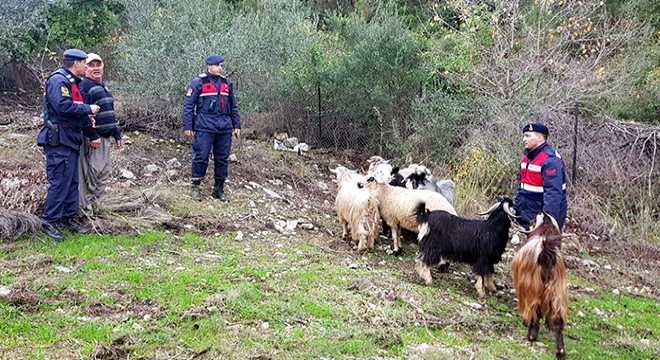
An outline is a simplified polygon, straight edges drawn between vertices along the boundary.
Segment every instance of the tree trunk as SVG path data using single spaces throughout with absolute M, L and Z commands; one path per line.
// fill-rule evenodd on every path
M 22 70 L 19 63 L 16 60 L 12 59 L 9 64 L 10 68 L 14 81 L 15 88 L 20 91 L 25 91 L 24 78 Z

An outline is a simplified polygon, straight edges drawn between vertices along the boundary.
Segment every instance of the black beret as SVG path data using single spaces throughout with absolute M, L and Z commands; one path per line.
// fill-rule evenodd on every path
M 78 60 L 83 60 L 87 58 L 87 54 L 84 52 L 78 49 L 68 49 L 63 52 L 63 60 L 73 61 Z
M 205 59 L 206 64 L 209 65 L 215 65 L 224 62 L 224 57 L 220 55 L 216 54 L 209 54 Z
M 546 135 L 544 136 L 548 136 L 549 132 L 549 130 L 547 126 L 541 123 L 536 122 L 534 123 L 530 123 L 524 126 L 522 130 L 523 130 L 523 133 L 528 132 L 536 132 Z

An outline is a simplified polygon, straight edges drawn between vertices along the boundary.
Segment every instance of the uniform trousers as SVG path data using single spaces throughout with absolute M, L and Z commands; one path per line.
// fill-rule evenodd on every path
M 74 217 L 78 215 L 79 190 L 78 189 L 78 159 L 79 155 L 78 150 L 65 146 L 54 146 L 44 145 L 44 151 L 46 158 L 46 170 L 49 187 L 47 193 L 44 211 L 42 218 L 45 222 L 51 223 L 60 221 L 64 217 Z
M 210 132 L 196 131 L 192 148 L 192 181 L 199 181 L 203 179 L 207 170 L 211 148 L 213 148 L 214 164 L 214 180 L 219 181 L 226 180 L 228 173 L 228 165 L 227 160 L 231 149 L 232 139 L 232 133 L 214 133 Z

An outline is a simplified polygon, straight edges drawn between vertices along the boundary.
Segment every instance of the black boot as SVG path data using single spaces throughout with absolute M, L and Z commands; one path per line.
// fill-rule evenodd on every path
M 75 218 L 71 217 L 63 217 L 59 223 L 59 225 L 66 229 L 72 233 L 89 233 L 89 229 L 80 224 Z
M 229 200 L 228 196 L 224 193 L 224 184 L 225 180 L 216 180 L 212 194 L 212 197 L 219 199 L 224 202 L 228 202 Z
M 60 232 L 55 223 L 49 223 L 45 221 L 42 220 L 41 231 L 46 235 L 52 238 L 57 241 L 61 241 L 63 238 L 63 234 Z
M 193 200 L 198 201 L 202 201 L 202 197 L 200 188 L 201 180 L 193 180 L 192 182 L 190 195 Z

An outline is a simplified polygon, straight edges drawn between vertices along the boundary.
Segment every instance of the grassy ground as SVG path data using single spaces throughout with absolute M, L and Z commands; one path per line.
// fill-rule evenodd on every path
M 131 211 L 109 211 L 88 223 L 98 234 L 66 236 L 63 242 L 55 243 L 31 233 L 11 242 L 0 240 L 0 359 L 487 359 L 554 359 L 554 334 L 542 327 L 538 342 L 531 344 L 524 339 L 526 330 L 517 311 L 508 265 L 518 246 L 510 245 L 502 263 L 496 266 L 499 291 L 478 302 L 468 266 L 453 263 L 448 273 L 437 274 L 433 286 L 424 286 L 412 267 L 416 244 L 405 244 L 403 256 L 388 255 L 385 249 L 391 241 L 385 239 L 372 253 L 360 254 L 340 239 L 341 230 L 332 208 L 335 191 L 328 168 L 341 164 L 356 169 L 365 164 L 347 155 L 317 154 L 302 156 L 270 150 L 268 143 L 239 142 L 234 149 L 239 161 L 230 165 L 230 178 L 227 184 L 232 201 L 228 205 L 210 199 L 210 184 L 204 183 L 206 199 L 200 204 L 189 199 L 187 184 L 190 155 L 187 145 L 132 132 L 124 150 L 114 153 L 115 167 L 105 204 L 136 205 Z M 660 359 L 660 279 L 658 275 L 660 256 L 657 246 L 620 242 L 602 242 L 578 234 L 564 244 L 569 276 L 570 312 L 565 337 L 568 359 Z M 0 162 L 0 175 L 19 184 L 1 193 L 0 203 L 37 213 L 42 209 L 45 189 L 43 156 L 33 143 L 37 128 L 26 126 L 17 137 L 2 134 L 3 152 Z M 314 228 L 287 234 L 275 230 L 276 222 L 295 219 Z M 145 165 L 156 164 L 162 169 L 153 176 L 142 175 Z M 135 180 L 119 179 L 119 168 L 133 171 Z M 457 192 L 457 203 L 468 201 Z
M 264 230 L 235 241 L 233 233 L 207 237 L 156 232 L 127 236 L 70 235 L 63 243 L 51 243 L 32 236 L 0 247 L 0 283 L 12 293 L 0 300 L 0 355 L 5 359 L 191 359 L 372 359 L 376 358 L 463 359 L 552 359 L 555 338 L 544 328 L 537 343 L 531 344 L 524 340 L 525 329 L 517 313 L 508 275 L 508 265 L 500 265 L 498 280 L 503 290 L 478 303 L 466 268 L 456 265 L 447 274 L 440 274 L 432 287 L 423 286 L 414 273 L 411 254 L 396 258 L 381 251 L 361 256 L 341 248 L 346 246 L 312 230 L 291 236 Z M 570 322 L 565 332 L 568 357 L 575 359 L 643 359 L 658 358 L 659 306 L 656 298 L 618 293 L 573 275 L 571 280 Z

